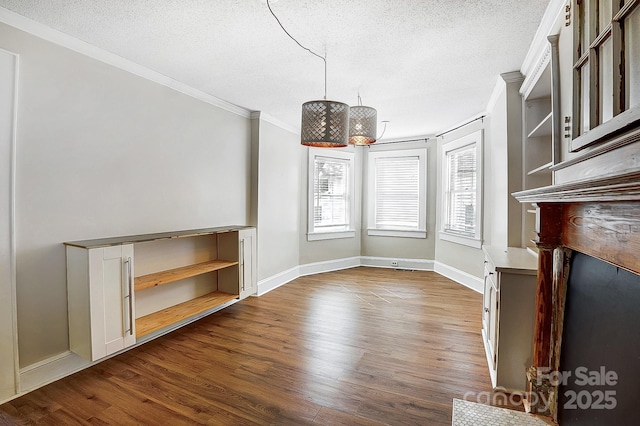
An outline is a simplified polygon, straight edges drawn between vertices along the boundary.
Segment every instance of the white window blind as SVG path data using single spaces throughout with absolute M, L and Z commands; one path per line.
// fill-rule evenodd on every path
M 367 223 L 367 233 L 371 236 L 378 236 L 416 238 L 426 238 L 426 217 L 427 151 L 424 147 L 413 149 L 386 150 L 369 150 L 367 157 L 368 182 Z
M 335 158 L 328 158 L 316 156 L 314 160 L 313 187 L 313 227 L 315 232 L 323 232 L 344 230 L 349 228 L 349 161 Z
M 477 160 L 476 155 L 477 151 L 475 143 L 447 152 L 446 158 L 448 171 L 447 176 L 447 209 L 444 230 L 465 236 L 472 237 L 477 236 L 477 222 L 476 218 L 477 210 Z
M 420 170 L 420 160 L 418 156 L 408 156 L 404 157 L 378 157 L 375 162 L 375 229 L 407 229 L 416 230 L 420 228 L 420 186 L 419 182 Z

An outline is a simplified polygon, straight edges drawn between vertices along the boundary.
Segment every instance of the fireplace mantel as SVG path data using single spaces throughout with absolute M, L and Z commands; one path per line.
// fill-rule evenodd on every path
M 626 174 L 588 179 L 518 192 L 513 194 L 520 202 L 539 203 L 561 203 L 584 202 L 615 202 L 640 200 L 640 171 L 635 171 Z
M 533 364 L 527 373 L 530 383 L 530 412 L 548 415 L 557 420 L 557 408 L 558 386 L 548 381 L 541 384 L 535 374 L 541 368 L 557 371 L 559 366 L 564 316 L 564 308 L 569 261 L 572 251 L 579 251 L 640 275 L 640 130 L 636 129 L 630 134 L 624 135 L 582 155 L 554 166 L 555 185 L 514 193 L 514 197 L 523 203 L 532 203 L 536 209 L 536 228 L 533 240 L 538 248 L 538 273 L 536 295 L 536 318 L 534 334 Z M 533 402 L 542 400 L 534 396 L 550 397 L 551 405 Z

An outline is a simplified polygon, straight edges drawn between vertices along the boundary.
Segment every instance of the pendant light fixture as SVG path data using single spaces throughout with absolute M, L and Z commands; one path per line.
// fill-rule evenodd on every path
M 324 99 L 306 102 L 302 106 L 301 133 L 301 144 L 306 146 L 319 147 L 344 147 L 348 145 L 349 133 L 349 105 L 341 102 L 326 100 L 327 84 L 327 63 L 325 57 L 317 54 L 299 43 L 294 37 L 289 34 L 271 8 L 269 0 L 267 0 L 267 5 L 271 13 L 285 33 L 302 48 L 324 61 Z
M 358 105 L 350 107 L 349 120 L 349 144 L 357 145 L 361 146 L 365 145 L 369 145 L 376 142 L 377 138 L 377 112 L 374 108 L 366 106 L 362 106 L 360 95 L 358 93 Z
M 328 101 L 325 96 L 325 100 L 320 100 L 305 102 L 302 106 L 301 135 L 301 144 L 306 146 L 321 147 L 343 147 L 347 146 L 349 137 L 349 113 L 350 107 L 344 103 L 333 101 Z

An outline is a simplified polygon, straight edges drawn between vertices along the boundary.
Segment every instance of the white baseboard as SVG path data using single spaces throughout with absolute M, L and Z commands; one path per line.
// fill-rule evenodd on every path
M 437 273 L 469 288 L 479 293 L 483 293 L 484 283 L 482 279 L 442 263 L 436 261 L 433 270 Z
M 296 266 L 272 276 L 262 280 L 259 280 L 257 286 L 256 296 L 260 296 L 281 286 L 299 277 L 300 275 L 300 267 Z
M 360 266 L 360 257 L 353 257 L 349 258 L 344 258 L 320 262 L 305 264 L 294 267 L 259 281 L 256 296 L 260 296 L 281 286 L 299 277 L 314 274 L 339 270 Z
M 394 258 L 381 257 L 363 256 L 361 258 L 361 266 L 400 269 L 406 269 L 428 271 L 434 271 L 434 260 L 420 259 Z M 397 262 L 396 266 L 392 265 L 393 260 Z
M 20 370 L 20 394 L 26 393 L 53 382 L 83 369 L 90 366 L 92 363 L 69 351 L 67 351 L 26 367 Z
M 397 269 L 409 269 L 436 272 L 479 293 L 483 293 L 483 280 L 465 272 L 433 260 L 421 259 L 395 258 L 363 256 L 352 257 L 300 265 L 259 281 L 256 295 L 260 296 L 297 278 L 303 276 L 362 266 Z M 392 261 L 398 261 L 398 266 L 392 266 Z
M 333 271 L 346 269 L 361 266 L 361 257 L 359 256 L 311 263 L 300 265 L 300 276 L 304 276 Z

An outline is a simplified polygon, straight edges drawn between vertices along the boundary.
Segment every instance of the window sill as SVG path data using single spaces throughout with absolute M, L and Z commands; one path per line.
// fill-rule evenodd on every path
M 427 234 L 426 230 L 405 230 L 383 229 L 368 229 L 367 233 L 370 236 L 382 236 L 391 237 L 414 238 L 427 238 Z
M 355 230 L 349 230 L 345 231 L 324 232 L 308 233 L 307 236 L 307 241 L 315 241 L 332 239 L 351 238 L 355 237 Z
M 439 235 L 441 240 L 443 240 L 471 247 L 480 249 L 482 245 L 482 241 L 479 239 L 468 237 L 463 236 L 450 233 L 443 231 L 441 231 Z

